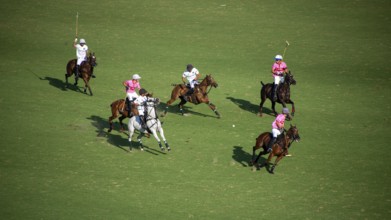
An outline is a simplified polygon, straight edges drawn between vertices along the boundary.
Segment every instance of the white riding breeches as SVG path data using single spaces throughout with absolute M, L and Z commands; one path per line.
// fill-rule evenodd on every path
M 281 134 L 281 131 L 279 129 L 273 128 L 272 131 L 273 138 L 277 138 L 277 136 Z
M 77 65 L 79 65 L 84 61 L 86 60 L 85 57 L 77 57 Z
M 130 93 L 126 93 L 126 97 L 131 101 L 134 99 L 137 99 L 138 98 L 138 94 L 136 92 L 132 92 Z

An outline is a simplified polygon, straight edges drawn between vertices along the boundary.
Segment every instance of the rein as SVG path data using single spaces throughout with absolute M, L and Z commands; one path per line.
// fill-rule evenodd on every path
M 147 112 L 147 114 L 146 121 L 150 121 L 155 120 L 155 122 L 150 126 L 152 127 L 156 124 L 157 124 L 158 119 L 158 115 L 156 113 L 156 105 L 153 105 L 153 107 L 150 106 L 149 107 L 147 103 L 146 106 L 147 110 L 150 107 L 152 108 L 148 111 Z M 155 112 L 155 117 L 154 115 L 153 117 L 151 113 L 153 109 Z
M 213 86 L 211 85 L 212 84 L 208 85 L 207 81 L 205 87 L 206 85 L 206 88 L 210 87 L 209 88 L 208 92 L 207 90 L 205 94 L 206 95 L 209 93 Z M 200 84 L 201 87 L 202 82 L 206 79 L 205 77 L 203 80 Z

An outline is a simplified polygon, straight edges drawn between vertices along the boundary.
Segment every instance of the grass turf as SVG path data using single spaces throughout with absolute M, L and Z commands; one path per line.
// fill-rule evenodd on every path
M 390 109 L 390 68 L 387 64 L 390 46 L 390 3 L 386 1 L 338 1 L 316 2 L 306 0 L 270 2 L 266 1 L 173 1 L 84 1 L 75 5 L 65 1 L 6 1 L 2 4 L 0 46 L 1 53 L 0 106 L 1 121 L 0 178 L 0 215 L 5 219 L 187 219 L 249 219 L 255 217 L 293 219 L 384 219 L 390 216 L 390 166 L 387 149 L 390 117 L 387 113 Z M 137 72 L 142 76 L 141 84 L 164 101 L 169 99 L 172 83 L 180 83 L 180 75 L 187 63 L 192 63 L 204 74 L 212 73 L 220 88 L 211 90 L 210 97 L 223 116 L 219 121 L 206 105 L 187 105 L 188 117 L 179 116 L 174 106 L 163 120 L 166 136 L 173 150 L 169 153 L 160 153 L 155 139 L 144 139 L 147 152 L 124 152 L 129 145 L 126 136 L 117 131 L 99 136 L 107 130 L 110 102 L 125 96 L 121 82 Z M 275 54 L 283 52 L 285 39 L 291 43 L 285 58 L 298 83 L 292 89 L 292 98 L 296 104 L 297 113 L 292 123 L 298 126 L 303 141 L 293 144 L 292 157 L 283 159 L 272 176 L 263 169 L 253 173 L 247 163 L 251 157 L 251 149 L 259 132 L 269 131 L 273 116 L 257 117 L 260 81 L 271 82 L 270 67 Z M 91 81 L 94 97 L 80 93 L 76 87 L 64 88 L 65 63 L 74 56 L 73 42 L 76 10 L 79 12 L 79 36 L 84 38 L 98 57 L 97 78 Z M 270 101 L 265 104 L 265 112 L 270 112 Z

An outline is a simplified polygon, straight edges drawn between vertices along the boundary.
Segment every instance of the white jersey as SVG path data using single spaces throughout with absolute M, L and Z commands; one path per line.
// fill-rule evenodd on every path
M 144 115 L 144 109 L 145 111 L 144 104 L 147 100 L 148 98 L 145 96 L 138 96 L 134 102 L 138 105 L 137 107 L 139 114 L 140 115 Z
M 183 73 L 182 77 L 184 77 L 189 81 L 187 82 L 192 82 L 197 76 L 199 73 L 199 71 L 195 68 L 193 68 L 190 72 L 186 71 Z
M 82 46 L 79 44 L 77 44 L 76 47 L 76 56 L 79 58 L 85 58 L 87 56 L 88 46 L 86 44 Z

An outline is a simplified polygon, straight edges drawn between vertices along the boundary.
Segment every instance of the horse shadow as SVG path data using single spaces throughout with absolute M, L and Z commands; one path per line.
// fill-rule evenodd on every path
M 251 156 L 252 155 L 248 153 L 243 150 L 243 147 L 239 146 L 233 146 L 233 154 L 232 158 L 239 163 L 244 167 L 246 167 L 250 166 Z
M 96 132 L 98 137 L 106 137 L 108 143 L 126 152 L 130 152 L 134 148 L 138 142 L 133 141 L 129 144 L 128 138 L 120 134 L 118 135 L 111 133 L 113 132 L 108 133 L 106 129 L 109 124 L 107 120 L 99 116 L 92 115 L 86 119 L 92 120 L 91 124 L 97 129 Z M 162 152 L 144 145 L 144 151 L 155 155 L 163 154 L 167 154 L 163 152 Z M 122 133 L 126 134 L 125 132 Z
M 258 113 L 259 109 L 259 105 L 252 104 L 252 103 L 246 100 L 234 98 L 235 97 L 228 97 L 225 99 L 228 99 L 238 106 L 238 107 L 242 109 L 250 112 L 255 114 Z M 273 112 L 269 109 L 266 109 L 265 113 L 268 114 L 272 113 Z
M 184 104 L 183 109 L 185 113 L 186 114 L 190 114 L 205 117 L 209 117 L 213 118 L 216 116 L 212 115 L 204 114 L 199 112 L 191 111 L 192 107 L 186 106 Z M 168 108 L 167 113 L 176 114 L 180 115 L 181 114 L 179 109 L 178 105 L 172 105 Z M 167 105 L 165 104 L 167 103 L 159 103 L 159 104 L 157 107 L 159 112 L 163 112 Z M 205 106 L 208 108 L 209 108 L 206 104 Z
M 249 167 L 253 166 L 252 161 L 252 154 L 248 153 L 242 149 L 244 148 L 240 146 L 233 146 L 233 154 L 232 158 L 239 163 L 244 167 Z M 266 158 L 260 157 L 258 162 L 259 166 L 258 165 L 256 166 L 258 170 L 259 169 L 262 168 L 266 161 L 268 160 L 264 159 Z
M 30 70 L 31 73 L 35 75 L 38 79 L 44 81 L 48 81 L 50 85 L 54 87 L 63 91 L 67 91 L 69 88 L 69 90 L 81 92 L 80 87 L 72 84 L 71 85 L 67 87 L 66 84 L 66 83 L 59 79 L 51 77 L 45 76 L 47 77 L 43 77 L 39 76 L 34 72 Z

